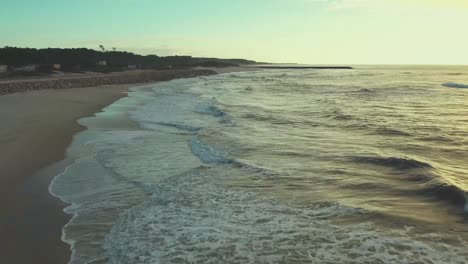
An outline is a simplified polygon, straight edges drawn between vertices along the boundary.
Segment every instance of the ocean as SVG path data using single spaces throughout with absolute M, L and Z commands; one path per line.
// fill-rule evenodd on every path
M 373 263 L 468 263 L 468 206 L 466 202 L 468 185 L 468 67 L 444 66 L 358 66 L 351 70 L 270 70 L 234 73 L 157 83 L 133 88 L 129 94 L 92 117 L 79 120 L 88 129 L 76 135 L 67 155 L 74 160 L 51 184 L 50 192 L 70 205 L 64 210 L 74 217 L 63 229 L 63 240 L 72 246 L 72 263 Z

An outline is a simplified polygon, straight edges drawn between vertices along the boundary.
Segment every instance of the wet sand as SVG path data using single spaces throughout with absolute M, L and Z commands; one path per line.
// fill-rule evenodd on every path
M 66 263 L 69 258 L 69 246 L 61 241 L 61 227 L 70 219 L 62 210 L 65 204 L 48 194 L 48 187 L 53 175 L 60 171 L 60 163 L 44 170 L 38 170 L 64 158 L 66 149 L 75 133 L 83 129 L 76 121 L 79 118 L 92 115 L 121 97 L 125 96 L 128 88 L 135 85 L 111 85 L 86 88 L 75 88 L 59 90 L 46 90 L 0 96 L 0 118 L 2 122 L 0 130 L 0 263 Z

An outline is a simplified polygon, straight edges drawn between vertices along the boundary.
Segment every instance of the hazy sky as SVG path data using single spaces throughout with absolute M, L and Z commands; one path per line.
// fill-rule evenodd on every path
M 45 47 L 87 47 L 97 49 L 99 45 L 146 54 L 170 55 L 175 54 L 200 56 L 252 58 L 259 61 L 328 64 L 468 64 L 468 0 L 0 0 L 0 46 Z

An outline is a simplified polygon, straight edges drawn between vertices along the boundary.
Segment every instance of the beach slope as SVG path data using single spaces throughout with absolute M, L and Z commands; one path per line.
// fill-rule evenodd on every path
M 101 75 L 96 74 L 59 78 L 55 77 L 38 79 L 4 80 L 0 81 L 0 119 L 2 123 L 0 130 L 0 263 L 14 264 L 19 263 L 67 263 L 70 256 L 69 246 L 61 241 L 61 229 L 70 217 L 61 211 L 66 205 L 48 193 L 48 189 L 51 179 L 64 168 L 53 168 L 43 169 L 65 158 L 66 150 L 72 140 L 73 135 L 84 128 L 77 123 L 77 119 L 93 115 L 120 98 L 126 96 L 128 88 L 143 83 L 216 74 L 216 72 L 208 70 L 175 70 L 173 71 L 140 71 Z
M 60 241 L 61 226 L 67 222 L 67 216 L 60 213 L 62 209 L 60 202 L 48 194 L 48 186 L 50 179 L 41 175 L 33 176 L 39 169 L 64 158 L 66 149 L 75 133 L 83 129 L 76 121 L 79 118 L 92 115 L 121 97 L 125 96 L 129 85 L 110 85 L 88 88 L 77 88 L 57 90 L 46 90 L 0 96 L 0 117 L 2 124 L 0 131 L 0 220 L 1 243 L 0 248 L 0 263 L 66 263 L 69 257 L 68 246 Z

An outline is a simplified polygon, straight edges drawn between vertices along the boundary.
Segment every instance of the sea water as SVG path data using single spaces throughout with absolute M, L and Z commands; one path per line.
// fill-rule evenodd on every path
M 351 70 L 268 70 L 177 80 L 133 88 L 127 97 L 116 102 L 94 117 L 79 120 L 89 129 L 76 136 L 68 153 L 75 160 L 50 186 L 51 193 L 70 204 L 65 210 L 74 217 L 63 229 L 63 240 L 72 245 L 71 263 L 468 263 L 466 213 L 466 192 L 468 188 L 468 94 L 468 67 L 362 67 Z

